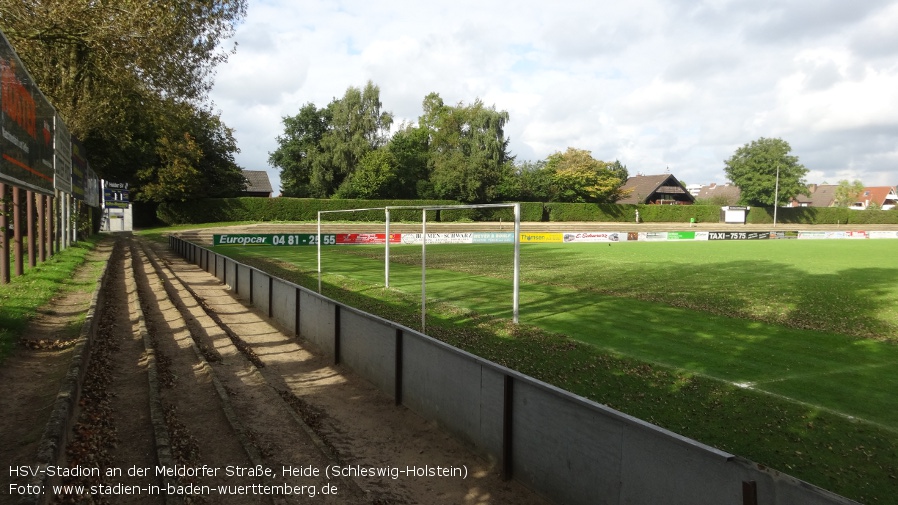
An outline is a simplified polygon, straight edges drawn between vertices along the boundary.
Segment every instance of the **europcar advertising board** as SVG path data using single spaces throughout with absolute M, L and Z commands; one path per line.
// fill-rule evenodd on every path
M 299 233 L 297 234 L 213 234 L 213 246 L 228 245 L 253 246 L 293 246 L 318 245 L 318 234 L 309 234 Z M 338 237 L 334 234 L 321 234 L 322 245 L 335 245 Z
M 0 34 L 0 106 L 2 110 L 0 149 L 0 180 L 37 192 L 52 195 L 54 191 L 54 169 L 53 152 L 55 111 L 34 83 L 24 66 L 4 36 Z

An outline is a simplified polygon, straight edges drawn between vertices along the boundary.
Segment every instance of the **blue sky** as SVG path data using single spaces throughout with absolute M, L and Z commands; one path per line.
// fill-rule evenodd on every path
M 898 0 L 634 0 L 619 2 L 453 0 L 411 1 L 249 0 L 248 15 L 236 34 L 237 52 L 218 70 L 212 98 L 226 123 L 233 128 L 241 151 L 236 160 L 246 169 L 268 170 L 277 193 L 279 173 L 266 162 L 283 130 L 282 117 L 295 115 L 308 101 L 322 107 L 351 86 L 362 87 L 369 79 L 380 87 L 383 109 L 393 112 L 397 123 L 417 121 L 425 95 L 437 91 L 446 103 L 471 102 L 478 98 L 510 114 L 506 132 L 517 160 L 538 160 L 571 147 L 590 150 L 596 159 L 624 162 L 631 174 L 660 174 L 668 170 L 686 183 L 724 183 L 723 163 L 738 147 L 761 137 L 779 137 L 790 143 L 793 153 L 809 169 L 808 182 L 821 183 L 858 178 L 868 185 L 898 185 Z

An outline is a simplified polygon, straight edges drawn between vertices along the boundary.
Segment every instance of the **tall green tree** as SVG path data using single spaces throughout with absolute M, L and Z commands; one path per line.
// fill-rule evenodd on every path
M 135 198 L 140 201 L 160 202 L 167 201 L 182 201 L 199 198 L 236 196 L 245 189 L 246 181 L 240 168 L 234 160 L 234 153 L 239 151 L 231 129 L 222 122 L 219 116 L 209 110 L 184 102 L 168 101 L 167 105 L 168 113 L 160 116 L 160 120 L 156 126 L 155 157 L 137 172 Z
M 430 93 L 423 101 L 423 113 L 418 124 L 429 132 L 431 180 L 436 197 L 470 203 L 484 203 L 492 201 L 498 196 L 500 186 L 514 159 L 508 151 L 509 140 L 505 137 L 504 129 L 510 115 L 505 111 L 497 111 L 494 106 L 487 107 L 479 98 L 469 105 L 461 103 L 455 106 L 447 106 L 437 93 Z
M 546 160 L 531 161 L 527 160 L 520 162 L 514 162 L 511 169 L 505 173 L 498 190 L 498 200 L 507 201 L 549 202 L 552 197 L 552 182 L 551 173 L 545 169 Z
M 848 180 L 840 180 L 837 185 L 834 191 L 834 205 L 837 207 L 848 207 L 857 201 L 858 196 L 864 191 L 864 184 L 859 180 L 855 180 L 852 182 Z
M 593 158 L 590 151 L 569 147 L 564 153 L 556 152 L 548 157 L 545 169 L 550 175 L 551 181 L 551 200 L 563 202 L 594 203 L 615 203 L 622 195 L 621 189 L 628 177 L 628 172 L 624 166 L 617 161 L 613 162 L 606 162 Z
M 396 158 L 388 149 L 383 148 L 369 151 L 362 159 L 354 172 L 347 176 L 333 197 L 337 198 L 388 199 L 397 198 L 400 191 Z
M 159 134 L 161 119 L 155 115 L 167 110 L 167 101 L 182 101 L 198 106 L 211 88 L 214 68 L 227 59 L 235 46 L 225 43 L 245 16 L 247 0 L 180 0 L 176 2 L 160 2 L 152 0 L 95 1 L 73 0 L 38 1 L 0 0 L 0 25 L 42 91 L 56 108 L 73 134 L 81 139 L 87 147 L 92 168 L 103 177 L 136 182 L 136 172 L 155 163 L 160 150 L 170 146 L 175 137 Z
M 725 174 L 732 183 L 740 188 L 741 194 L 740 204 L 765 207 L 781 206 L 799 194 L 808 192 L 804 178 L 808 171 L 804 166 L 799 163 L 798 157 L 790 154 L 791 148 L 787 142 L 778 138 L 766 138 L 762 137 L 737 149 L 733 156 L 725 161 Z M 774 202 L 778 182 L 778 200 Z
M 331 122 L 330 110 L 320 109 L 311 103 L 306 103 L 295 116 L 283 118 L 284 132 L 276 138 L 278 148 L 269 154 L 269 164 L 281 170 L 281 184 L 283 196 L 294 197 L 313 197 L 311 181 L 316 159 L 321 156 L 321 141 Z
M 410 124 L 403 124 L 393 135 L 386 147 L 395 158 L 396 164 L 397 193 L 391 197 L 401 199 L 412 199 L 417 198 L 430 199 L 435 197 L 431 181 L 428 162 L 429 158 L 429 133 L 427 129 Z
M 348 176 L 356 170 L 360 162 L 369 152 L 377 149 L 386 144 L 393 119 L 391 112 L 383 111 L 379 96 L 379 87 L 368 81 L 364 88 L 349 87 L 342 98 L 331 102 L 328 106 L 330 124 L 320 141 L 321 155 L 314 158 L 310 183 L 311 193 L 319 197 L 331 196 Z

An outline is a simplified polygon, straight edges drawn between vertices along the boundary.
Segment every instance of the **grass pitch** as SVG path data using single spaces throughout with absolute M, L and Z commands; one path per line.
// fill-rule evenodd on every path
M 493 319 L 511 316 L 511 246 L 428 246 L 428 298 L 434 300 L 434 321 L 427 328 L 450 342 L 554 384 L 691 437 L 792 474 L 839 493 L 864 501 L 891 499 L 898 491 L 898 414 L 892 394 L 898 381 L 898 303 L 898 259 L 893 241 L 796 241 L 539 245 L 522 245 L 521 329 L 507 328 Z M 420 247 L 391 247 L 391 292 L 383 292 L 383 247 L 348 246 L 324 248 L 326 280 L 351 303 L 415 326 L 415 305 L 420 296 Z M 315 248 L 221 248 L 225 252 L 310 273 L 315 272 Z M 446 327 L 461 324 L 479 328 L 478 332 L 455 337 Z M 580 342 L 576 345 L 557 333 Z

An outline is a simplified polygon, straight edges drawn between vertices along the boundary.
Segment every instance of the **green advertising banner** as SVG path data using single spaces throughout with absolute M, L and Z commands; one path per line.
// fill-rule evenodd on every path
M 54 125 L 55 111 L 37 87 L 5 37 L 0 33 L 0 81 L 2 85 L 0 96 L 2 138 L 0 138 L 0 179 L 23 188 L 50 195 L 54 194 Z
M 682 240 L 695 240 L 696 236 L 695 232 L 678 231 L 680 232 L 668 232 L 667 240 L 671 241 Z
M 311 234 L 298 233 L 294 234 L 213 234 L 213 246 L 231 245 L 248 246 L 301 246 L 310 245 L 314 246 L 318 245 L 317 234 Z M 322 245 L 336 245 L 336 234 L 321 234 Z

